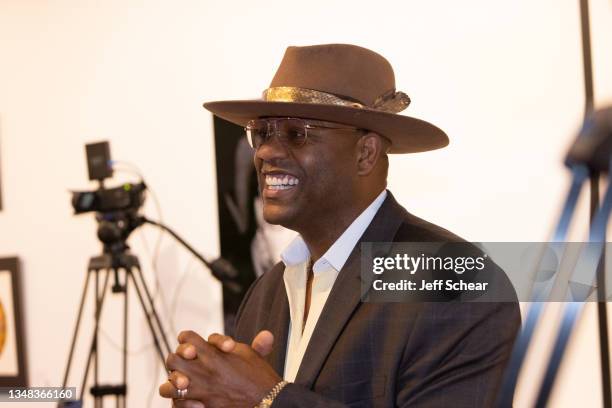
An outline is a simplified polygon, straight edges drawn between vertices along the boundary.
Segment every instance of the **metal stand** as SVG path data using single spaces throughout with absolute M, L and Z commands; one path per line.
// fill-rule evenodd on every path
M 67 363 L 63 381 L 63 387 L 67 386 L 83 311 L 90 279 L 93 275 L 95 286 L 95 311 L 93 335 L 82 382 L 79 399 L 82 403 L 92 360 L 94 380 L 90 391 L 94 399 L 94 408 L 102 408 L 104 396 L 115 395 L 117 408 L 126 408 L 127 382 L 128 305 L 129 283 L 131 279 L 146 319 L 161 363 L 165 366 L 165 356 L 171 352 L 170 347 L 150 293 L 143 277 L 137 257 L 129 253 L 126 245 L 121 247 L 121 252 L 106 253 L 101 256 L 92 257 L 89 262 L 88 271 L 81 299 Z M 99 359 L 98 346 L 99 324 L 111 272 L 114 277 L 112 292 L 124 295 L 123 329 L 122 383 L 113 385 L 104 385 L 99 383 Z M 105 271 L 103 284 L 100 291 L 100 279 L 101 271 Z M 60 402 L 58 406 L 62 407 L 75 406 L 67 402 Z
M 611 134 L 605 124 L 598 123 L 599 134 L 590 135 L 591 131 L 587 128 L 582 131 L 584 137 L 578 139 L 570 151 L 565 163 L 572 169 L 573 181 L 554 239 L 555 242 L 563 241 L 567 232 L 567 225 L 572 218 L 579 192 L 588 175 L 590 190 L 590 220 L 591 224 L 590 241 L 606 243 L 605 227 L 609 216 L 610 207 L 609 187 L 601 207 L 599 201 L 599 181 L 602 171 L 607 173 L 610 179 Z M 530 342 L 543 309 L 543 303 L 548 297 L 548 293 L 534 293 L 526 323 L 515 344 L 513 352 L 497 401 L 497 407 L 511 407 L 518 376 Z M 601 250 L 595 260 L 597 294 L 602 386 L 602 398 L 604 407 L 612 408 L 612 384 L 610 370 L 609 334 L 608 324 L 605 279 L 605 250 Z M 582 302 L 574 302 L 567 307 L 540 391 L 537 398 L 536 406 L 544 407 L 548 400 L 569 336 L 582 308 Z M 582 41 L 585 99 L 585 108 L 584 113 L 585 125 L 594 112 L 594 89 L 593 84 L 588 0 L 579 0 Z M 604 118 L 612 112 L 598 114 Z
M 605 253 L 605 231 L 608 224 L 610 213 L 612 209 L 612 185 L 609 183 L 602 205 L 596 214 L 592 224 L 589 239 L 590 246 L 583 251 L 584 264 L 592 267 L 585 268 L 573 274 L 570 283 L 593 282 L 597 280 L 597 276 L 601 273 L 603 257 Z M 575 324 L 578 319 L 587 299 L 576 299 L 572 296 L 564 311 L 562 323 L 557 335 L 553 349 L 537 398 L 535 406 L 543 408 L 547 406 L 554 383 L 571 334 Z M 593 276 L 583 276 L 585 271 L 593 271 Z M 605 393 L 603 397 L 604 404 L 607 404 Z M 597 300 L 599 302 L 605 302 L 605 298 Z M 604 393 L 607 388 L 604 384 Z
M 600 348 L 603 405 L 607 408 L 612 408 L 612 384 L 610 368 L 609 331 L 608 324 L 607 303 L 605 299 L 606 288 L 605 269 L 605 251 L 602 256 L 602 260 L 598 266 L 597 274 L 598 306 L 597 310 L 598 314 L 598 321 Z M 580 8 L 582 40 L 583 62 L 585 93 L 585 119 L 594 111 L 594 92 L 592 68 L 590 28 L 590 24 L 588 0 L 580 0 Z M 592 222 L 598 208 L 599 202 L 599 173 L 595 171 L 591 177 L 591 206 L 590 213 Z

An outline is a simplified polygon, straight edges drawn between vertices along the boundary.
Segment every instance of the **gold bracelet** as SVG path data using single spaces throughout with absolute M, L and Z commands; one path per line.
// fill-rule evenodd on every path
M 274 400 L 280 392 L 289 382 L 283 380 L 276 384 L 268 394 L 261 400 L 259 404 L 253 408 L 270 408 Z

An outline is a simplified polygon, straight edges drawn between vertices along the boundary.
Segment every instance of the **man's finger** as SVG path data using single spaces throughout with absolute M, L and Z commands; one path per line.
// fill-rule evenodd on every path
M 198 401 L 192 400 L 174 400 L 173 403 L 173 407 L 176 408 L 205 408 L 204 404 Z
M 166 359 L 166 368 L 168 371 L 172 371 L 176 370 L 185 371 L 184 369 L 188 367 L 188 366 L 194 362 L 184 359 L 179 355 L 174 353 L 170 353 Z
M 267 356 L 273 350 L 274 336 L 270 331 L 264 330 L 259 332 L 253 340 L 251 347 L 259 354 L 263 357 Z
M 159 395 L 165 398 L 174 398 L 178 395 L 176 395 L 176 390 L 177 390 L 171 382 L 167 381 L 162 384 L 161 384 L 159 388 Z
M 210 344 L 200 336 L 196 333 L 192 331 L 183 331 L 179 333 L 178 338 L 179 343 L 183 344 L 188 343 L 192 345 L 196 348 L 197 353 L 205 355 L 217 353 L 219 352 L 217 348 Z
M 208 342 L 216 347 L 220 350 L 225 352 L 229 352 L 233 351 L 236 346 L 236 343 L 232 337 L 216 333 L 212 333 L 208 338 Z
M 180 394 L 178 389 L 169 381 L 164 382 L 159 388 L 159 393 L 161 397 L 168 398 L 172 398 L 175 404 L 180 400 L 186 400 L 190 398 L 190 393 L 188 388 L 184 394 Z
M 188 343 L 192 344 L 197 347 L 201 347 L 202 345 L 206 343 L 206 341 L 199 335 L 195 332 L 190 330 L 185 330 L 187 331 L 181 331 L 178 336 L 178 342 L 182 344 L 183 343 Z
M 189 343 L 183 343 L 178 345 L 175 353 L 185 359 L 190 360 L 195 359 L 197 356 L 197 352 L 196 347 Z
M 176 389 L 185 389 L 189 386 L 190 382 L 189 378 L 185 375 L 179 371 L 176 371 L 176 370 L 171 372 L 168 379 Z

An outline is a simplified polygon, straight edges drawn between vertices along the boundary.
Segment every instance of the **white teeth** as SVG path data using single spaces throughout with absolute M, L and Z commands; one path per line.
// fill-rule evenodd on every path
M 295 185 L 299 184 L 299 179 L 290 175 L 278 176 L 271 176 L 267 175 L 265 179 L 266 184 L 269 188 L 277 190 L 282 190 L 290 188 Z

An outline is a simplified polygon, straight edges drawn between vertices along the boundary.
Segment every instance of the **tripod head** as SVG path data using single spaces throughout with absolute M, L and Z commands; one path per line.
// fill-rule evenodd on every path
M 99 213 L 95 216 L 98 223 L 97 234 L 98 239 L 103 243 L 104 248 L 103 252 L 109 254 L 114 255 L 122 253 L 129 249 L 127 240 L 132 232 L 142 224 L 142 217 L 138 214 L 137 210 L 130 210 L 128 211 L 120 211 L 109 213 Z
M 103 254 L 110 256 L 112 267 L 115 271 L 115 282 L 112 288 L 115 293 L 123 291 L 123 287 L 119 282 L 117 269 L 126 267 L 124 258 L 129 254 L 129 247 L 127 240 L 132 232 L 142 224 L 141 217 L 139 213 L 140 209 L 144 203 L 146 186 L 142 180 L 139 184 L 125 183 L 120 186 L 108 189 L 104 187 L 103 180 L 99 180 L 99 188 L 94 191 L 73 192 L 72 203 L 76 214 L 95 211 L 98 224 L 97 236 L 103 245 Z
M 601 172 L 609 172 L 610 168 L 610 159 L 612 156 L 612 105 L 598 110 L 588 115 L 578 136 L 568 152 L 566 159 L 566 165 L 571 166 L 578 164 L 586 165 L 590 170 Z

